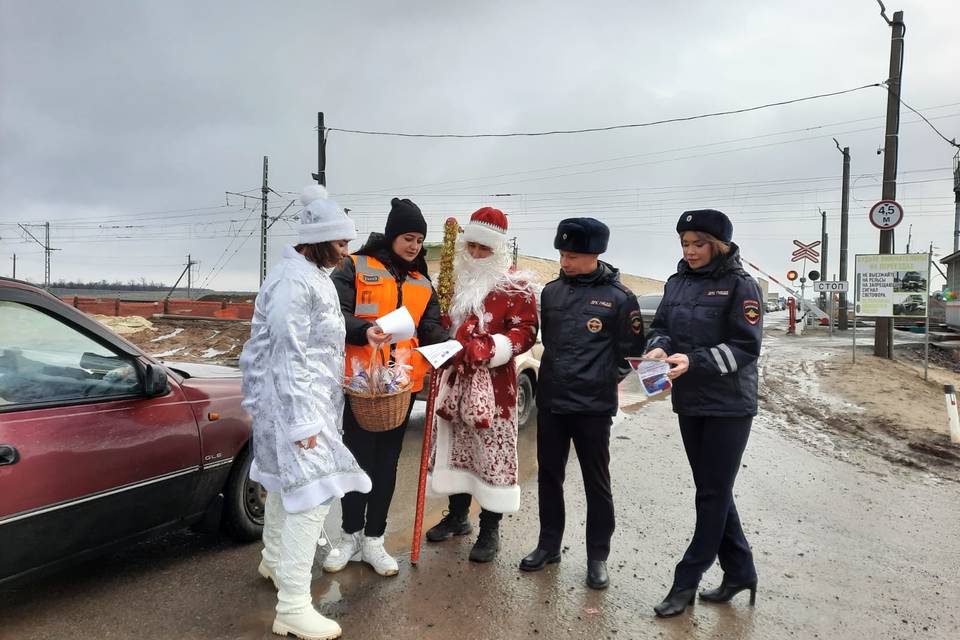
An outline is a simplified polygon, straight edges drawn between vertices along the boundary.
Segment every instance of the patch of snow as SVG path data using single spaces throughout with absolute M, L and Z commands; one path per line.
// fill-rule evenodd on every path
M 153 354 L 153 357 L 160 358 L 166 357 L 174 355 L 178 353 L 185 348 L 181 346 L 161 353 Z
M 161 336 L 154 338 L 150 342 L 154 343 L 162 341 L 176 336 L 183 332 L 185 328 L 175 328 L 171 333 Z
M 217 335 L 221 333 L 221 331 L 219 330 L 214 330 L 212 334 L 208 337 L 208 340 L 215 338 Z
M 198 356 L 201 358 L 208 359 L 223 354 L 228 352 L 226 351 L 222 351 L 216 350 L 212 348 L 209 348 Z

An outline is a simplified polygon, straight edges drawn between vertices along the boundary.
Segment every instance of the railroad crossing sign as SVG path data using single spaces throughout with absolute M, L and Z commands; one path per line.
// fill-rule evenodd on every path
M 793 240 L 793 243 L 800 248 L 795 250 L 792 255 L 792 261 L 795 262 L 802 260 L 809 260 L 813 262 L 818 262 L 820 253 L 813 249 L 822 243 L 819 240 L 809 244 L 804 244 L 797 240 Z
M 881 200 L 874 205 L 870 210 L 869 215 L 870 222 L 879 229 L 884 230 L 888 230 L 894 228 L 903 220 L 904 214 L 902 206 L 894 200 Z

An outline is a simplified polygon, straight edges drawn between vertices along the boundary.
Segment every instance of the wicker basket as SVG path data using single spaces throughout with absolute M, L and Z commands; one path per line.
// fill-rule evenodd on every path
M 412 385 L 408 385 L 406 389 L 394 392 L 383 392 L 377 389 L 367 392 L 356 391 L 345 387 L 345 393 L 349 399 L 351 408 L 359 426 L 363 429 L 370 432 L 382 432 L 394 429 L 402 425 L 408 414 Z M 383 359 L 381 349 L 375 349 L 368 370 L 372 373 L 377 364 L 377 354 Z M 371 373 L 370 378 L 373 381 L 380 378 L 375 374 Z
M 392 393 L 382 394 L 358 392 L 348 389 L 346 391 L 352 411 L 360 427 L 366 431 L 375 432 L 389 431 L 400 426 L 406 418 L 409 407 L 411 392 L 409 387 L 404 390 Z

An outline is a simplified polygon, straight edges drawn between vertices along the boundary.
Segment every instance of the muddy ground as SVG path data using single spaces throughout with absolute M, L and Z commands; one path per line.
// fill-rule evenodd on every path
M 236 364 L 243 346 L 250 334 L 250 321 L 180 319 L 167 317 L 148 320 L 138 317 L 93 316 L 99 321 L 116 331 L 151 355 L 160 359 L 219 364 Z
M 610 557 L 611 587 L 605 592 L 592 591 L 584 585 L 584 501 L 577 463 L 570 461 L 567 485 L 567 528 L 562 562 L 536 574 L 520 573 L 515 564 L 535 545 L 537 533 L 535 427 L 521 432 L 520 467 L 523 494 L 521 511 L 503 520 L 501 553 L 494 563 L 479 565 L 466 561 L 473 535 L 425 547 L 417 567 L 408 562 L 422 417 L 420 407 L 406 438 L 387 535 L 387 547 L 400 557 L 400 575 L 384 579 L 356 562 L 339 574 L 323 574 L 315 564 L 313 590 L 321 611 L 342 623 L 345 638 L 455 638 L 462 640 L 501 638 L 773 639 L 788 638 L 859 639 L 954 638 L 960 628 L 960 484 L 957 480 L 956 448 L 943 432 L 943 399 L 935 384 L 920 384 L 882 360 L 849 365 L 849 342 L 816 337 L 786 338 L 771 321 L 761 363 L 761 407 L 737 483 L 736 500 L 760 573 L 757 605 L 751 608 L 742 594 L 728 605 L 698 604 L 677 619 L 656 620 L 651 609 L 665 593 L 693 527 L 693 486 L 669 401 L 653 401 L 617 418 L 611 443 L 611 466 L 618 520 Z M 0 638 L 269 638 L 275 592 L 256 573 L 259 545 L 237 546 L 222 538 L 183 531 L 30 585 L 0 589 Z M 427 526 L 440 518 L 444 500 L 428 501 Z M 716 566 L 704 578 L 702 586 L 717 585 L 722 575 Z M 326 526 L 335 537 L 340 514 L 333 512 Z

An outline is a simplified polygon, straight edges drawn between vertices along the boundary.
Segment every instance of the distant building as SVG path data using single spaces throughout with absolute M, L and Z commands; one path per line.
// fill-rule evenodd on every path
M 960 293 L 960 250 L 941 259 L 940 263 L 946 265 L 946 282 L 945 289 Z M 960 328 L 960 301 L 945 301 L 945 310 L 946 324 L 955 328 Z

